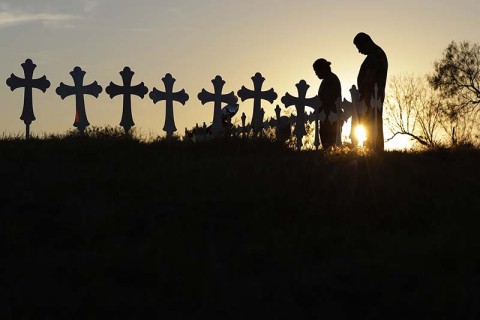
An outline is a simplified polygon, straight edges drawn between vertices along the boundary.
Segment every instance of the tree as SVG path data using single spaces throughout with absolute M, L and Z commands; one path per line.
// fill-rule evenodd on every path
M 471 111 L 480 107 L 480 45 L 476 44 L 471 44 L 465 41 L 457 43 L 453 40 L 445 50 L 442 58 L 434 63 L 435 72 L 428 77 L 429 82 L 435 90 L 439 90 L 442 97 L 450 99 L 455 99 L 455 105 L 450 106 L 457 112 L 465 110 Z
M 458 98 L 452 98 L 450 99 L 445 99 L 442 108 L 442 116 L 440 124 L 449 141 L 449 145 L 468 144 L 475 142 L 475 138 L 478 138 L 478 132 L 480 132 L 480 109 L 463 108 L 459 108 L 460 102 L 458 102 Z
M 458 143 L 471 142 L 475 132 L 478 132 L 478 121 L 480 117 L 480 45 L 467 42 L 456 43 L 453 40 L 445 50 L 442 58 L 434 63 L 435 68 L 435 72 L 428 76 L 428 81 L 433 88 L 438 91 L 441 96 L 444 100 L 442 126 L 453 145 Z
M 386 124 L 393 136 L 386 140 L 389 141 L 399 135 L 405 135 L 409 137 L 414 141 L 426 147 L 432 147 L 440 143 L 439 133 L 442 129 L 441 124 L 443 117 L 442 101 L 434 91 L 430 88 L 426 79 L 409 74 L 405 75 L 395 76 L 389 81 L 389 88 L 387 97 L 385 102 Z

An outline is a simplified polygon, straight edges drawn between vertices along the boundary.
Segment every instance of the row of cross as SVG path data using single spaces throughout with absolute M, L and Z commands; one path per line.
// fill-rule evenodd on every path
M 299 95 L 295 97 L 288 93 L 283 96 L 281 100 L 285 107 L 295 106 L 297 111 L 296 124 L 294 132 L 297 138 L 297 145 L 300 149 L 302 137 L 306 134 L 305 127 L 305 107 L 308 106 L 314 109 L 317 116 L 316 127 L 316 141 L 318 137 L 318 121 L 332 121 L 343 122 L 355 114 L 366 112 L 355 103 L 354 95 L 359 92 L 353 87 L 352 92 L 352 103 L 337 101 L 337 114 L 326 115 L 320 112 L 321 106 L 318 96 L 307 98 L 306 96 L 309 85 L 303 79 L 296 85 Z M 86 72 L 79 67 L 75 67 L 70 73 L 74 82 L 73 87 L 62 83 L 56 88 L 56 93 L 63 99 L 69 96 L 76 96 L 76 112 L 74 125 L 82 134 L 89 124 L 86 114 L 84 96 L 88 94 L 97 98 L 103 89 L 96 81 L 88 85 L 84 85 L 84 79 Z M 34 88 L 45 92 L 50 87 L 50 83 L 45 76 L 37 79 L 32 78 L 36 65 L 28 58 L 22 65 L 24 72 L 24 79 L 20 78 L 13 74 L 5 81 L 12 91 L 19 88 L 24 88 L 24 103 L 21 118 L 26 126 L 26 137 L 29 138 L 30 132 L 30 124 L 36 119 L 34 113 L 32 95 Z M 123 81 L 123 87 L 112 82 L 104 90 L 112 99 L 119 95 L 123 96 L 123 110 L 120 124 L 127 134 L 135 124 L 133 120 L 131 99 L 133 95 L 143 99 L 149 90 L 143 83 L 132 85 L 132 80 L 134 73 L 129 67 L 125 67 L 120 73 Z M 155 88 L 148 94 L 153 102 L 165 101 L 166 105 L 165 123 L 163 129 L 167 133 L 167 137 L 171 137 L 176 130 L 174 119 L 173 103 L 178 102 L 184 105 L 189 100 L 189 96 L 184 89 L 174 93 L 173 87 L 176 80 L 168 72 L 162 80 L 164 84 L 165 92 Z M 273 88 L 266 91 L 261 91 L 265 79 L 259 72 L 252 77 L 254 87 L 252 91 L 244 86 L 237 92 L 242 101 L 253 99 L 254 105 L 251 125 L 254 131 L 262 131 L 263 119 L 262 99 L 272 103 L 279 97 Z M 220 133 L 224 130 L 221 117 L 221 103 L 234 104 L 238 101 L 233 91 L 226 94 L 222 93 L 225 82 L 221 76 L 217 76 L 212 81 L 214 88 L 214 93 L 209 92 L 204 89 L 197 95 L 202 104 L 214 102 L 214 114 L 211 132 L 215 135 Z

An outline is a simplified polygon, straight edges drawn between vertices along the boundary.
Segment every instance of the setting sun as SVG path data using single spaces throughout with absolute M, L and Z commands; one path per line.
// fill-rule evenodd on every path
M 366 129 L 362 125 L 358 125 L 355 129 L 355 136 L 358 142 L 358 146 L 363 146 L 363 143 L 366 141 L 367 137 Z

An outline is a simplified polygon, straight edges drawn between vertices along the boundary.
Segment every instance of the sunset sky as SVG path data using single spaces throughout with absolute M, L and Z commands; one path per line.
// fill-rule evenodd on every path
M 354 35 L 362 31 L 371 35 L 374 41 L 384 49 L 389 59 L 389 76 L 407 73 L 422 75 L 433 71 L 433 62 L 441 57 L 443 51 L 452 40 L 480 43 L 480 0 L 405 0 L 399 1 L 345 0 L 97 0 L 13 0 L 0 2 L 0 37 L 1 41 L 0 80 L 0 131 L 7 135 L 24 133 L 24 123 L 19 119 L 23 104 L 23 90 L 19 89 L 12 93 L 4 81 L 13 73 L 23 78 L 21 63 L 30 57 L 37 66 L 34 77 L 46 76 L 52 83 L 46 94 L 38 90 L 34 92 L 35 121 L 31 128 L 33 134 L 63 132 L 73 127 L 76 100 L 72 96 L 63 100 L 54 92 L 60 81 L 72 86 L 73 81 L 69 73 L 76 65 L 86 70 L 85 84 L 96 80 L 104 88 L 112 81 L 121 85 L 120 71 L 127 65 L 135 72 L 133 85 L 143 81 L 148 88 L 164 89 L 161 79 L 169 72 L 177 79 L 175 90 L 185 89 L 191 98 L 185 105 L 175 104 L 175 122 L 180 134 L 197 123 L 211 122 L 213 117 L 213 104 L 202 105 L 196 97 L 202 88 L 213 91 L 211 80 L 220 74 L 226 82 L 224 90 L 237 92 L 243 85 L 252 89 L 251 77 L 258 71 L 266 78 L 264 89 L 274 88 L 280 97 L 271 105 L 266 101 L 264 105 L 267 116 L 273 116 L 275 107 L 286 92 L 296 94 L 295 84 L 304 78 L 311 87 L 307 96 L 316 95 L 320 82 L 310 67 L 316 59 L 322 57 L 332 62 L 332 70 L 340 78 L 344 97 L 350 100 L 349 88 L 356 82 L 356 75 L 365 56 L 359 54 L 352 42 Z M 133 97 L 133 115 L 137 129 L 148 135 L 163 135 L 165 103 L 153 103 L 147 95 L 143 100 Z M 122 109 L 122 97 L 111 99 L 103 92 L 98 99 L 85 97 L 88 118 L 92 126 L 119 125 Z M 244 111 L 250 118 L 253 107 L 251 100 L 241 103 L 237 119 Z

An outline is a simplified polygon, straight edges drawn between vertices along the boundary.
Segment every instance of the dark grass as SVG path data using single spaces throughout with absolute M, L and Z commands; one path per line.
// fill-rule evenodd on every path
M 203 143 L 157 141 L 146 143 L 111 132 L 96 132 L 93 137 L 64 136 L 26 141 L 16 138 L 0 140 L 0 209 L 1 264 L 0 319 L 49 319 L 53 318 L 114 319 L 202 319 L 206 318 L 235 319 L 265 318 L 270 319 L 406 319 L 414 316 L 421 319 L 478 319 L 480 315 L 480 150 L 472 148 L 423 152 L 387 152 L 380 156 L 344 150 L 335 153 L 313 152 L 296 152 L 266 139 L 225 139 Z

